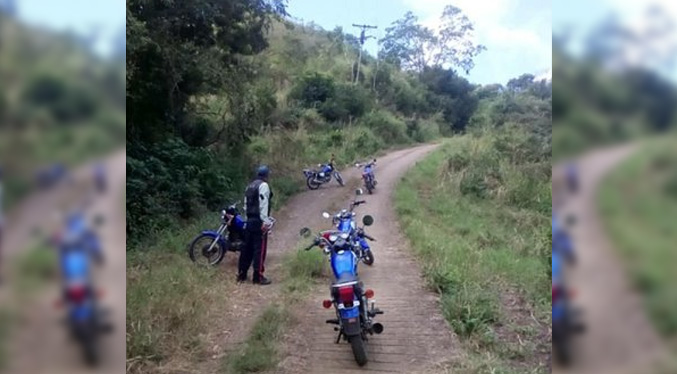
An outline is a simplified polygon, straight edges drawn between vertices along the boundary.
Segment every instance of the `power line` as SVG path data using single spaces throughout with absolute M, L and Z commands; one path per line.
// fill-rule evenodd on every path
M 377 29 L 377 26 L 371 25 L 366 25 L 352 24 L 353 27 L 361 28 L 360 39 L 360 45 L 358 59 L 357 74 L 355 75 L 354 84 L 358 83 L 360 70 L 361 62 L 362 51 L 364 43 L 367 39 L 372 38 L 376 39 L 376 37 L 370 35 L 366 35 L 366 29 Z

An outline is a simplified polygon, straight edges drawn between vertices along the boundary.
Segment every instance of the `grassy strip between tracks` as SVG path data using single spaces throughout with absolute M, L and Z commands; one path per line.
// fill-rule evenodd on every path
M 422 265 L 428 287 L 440 295 L 443 314 L 463 343 L 467 356 L 460 362 L 450 363 L 449 372 L 478 373 L 482 372 L 511 373 L 549 372 L 548 358 L 550 351 L 550 300 L 549 255 L 550 251 L 549 204 L 549 173 L 538 168 L 549 169 L 549 161 L 516 163 L 513 152 L 529 151 L 518 147 L 496 147 L 500 139 L 490 133 L 479 136 L 465 136 L 452 139 L 409 171 L 396 189 L 395 204 L 402 227 Z
M 285 277 L 282 282 L 282 292 L 279 299 L 267 307 L 258 318 L 242 348 L 231 355 L 225 356 L 222 365 L 224 372 L 231 374 L 262 372 L 274 369 L 281 359 L 278 345 L 282 338 L 282 333 L 298 321 L 294 320 L 293 313 L 288 308 L 299 304 L 290 301 L 301 299 L 321 279 L 327 276 L 328 266 L 324 255 L 318 250 L 305 251 L 297 250 L 287 255 L 284 260 Z
M 665 337 L 673 342 L 677 342 L 677 292 L 674 287 L 677 282 L 677 276 L 674 270 L 677 259 L 675 248 L 677 241 L 677 157 L 677 138 L 673 136 L 657 140 L 652 140 L 605 179 L 599 191 L 598 199 L 601 213 L 607 230 L 615 246 L 624 260 L 634 284 L 642 293 L 648 314 L 659 332 Z

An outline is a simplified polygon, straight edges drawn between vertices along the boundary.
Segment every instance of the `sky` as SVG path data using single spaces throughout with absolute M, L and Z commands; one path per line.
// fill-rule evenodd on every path
M 294 17 L 307 22 L 312 21 L 326 29 L 331 29 L 341 25 L 345 31 L 358 35 L 359 29 L 352 27 L 352 23 L 376 25 L 379 29 L 373 30 L 372 35 L 381 38 L 385 35 L 385 30 L 391 23 L 400 18 L 408 11 L 412 11 L 423 25 L 432 27 L 436 25 L 445 5 L 451 4 L 461 9 L 475 25 L 475 40 L 488 49 L 475 59 L 476 66 L 467 77 L 472 83 L 485 84 L 497 83 L 506 84 L 508 80 L 528 72 L 538 76 L 550 76 L 552 69 L 552 23 L 551 2 L 542 0 L 345 0 L 339 1 L 289 0 L 288 12 Z M 378 49 L 378 44 L 373 38 L 365 43 L 365 49 L 374 55 Z
M 565 29 L 571 30 L 569 46 L 568 50 L 575 55 L 580 55 L 583 47 L 582 41 L 594 27 L 607 17 L 614 13 L 620 20 L 622 24 L 640 35 L 644 34 L 660 25 L 659 20 L 673 22 L 677 19 L 677 2 L 673 0 L 600 0 L 595 1 L 583 0 L 554 0 L 553 5 L 553 32 L 558 32 Z M 640 65 L 655 71 L 673 81 L 677 82 L 677 65 L 672 67 L 659 66 L 658 60 L 647 58 L 646 50 L 664 56 L 677 49 L 677 29 L 664 33 L 659 33 L 657 37 L 649 38 L 634 46 L 626 46 L 625 58 L 632 64 Z M 646 9 L 653 4 L 661 7 L 661 15 L 667 18 L 649 18 L 645 16 Z
M 95 46 L 95 50 L 103 55 L 107 55 L 111 50 L 111 40 L 126 24 L 126 9 L 123 0 L 17 0 L 19 18 L 30 24 L 63 31 L 72 30 L 85 35 L 89 35 L 95 26 L 99 28 L 101 35 L 98 42 Z

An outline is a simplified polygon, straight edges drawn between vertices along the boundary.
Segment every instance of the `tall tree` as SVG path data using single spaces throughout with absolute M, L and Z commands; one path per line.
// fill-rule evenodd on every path
M 383 58 L 397 64 L 402 68 L 421 72 L 427 67 L 434 67 L 443 66 L 460 68 L 468 74 L 474 66 L 474 58 L 487 48 L 483 45 L 477 44 L 473 41 L 474 26 L 466 15 L 458 8 L 447 4 L 440 18 L 440 25 L 437 29 L 433 30 L 418 23 L 418 18 L 411 12 L 407 12 L 402 19 L 396 20 L 390 27 L 386 28 L 386 35 L 381 41 L 383 48 L 381 53 Z

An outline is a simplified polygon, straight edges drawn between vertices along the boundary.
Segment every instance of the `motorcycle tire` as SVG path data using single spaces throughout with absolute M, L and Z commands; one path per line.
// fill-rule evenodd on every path
M 214 240 L 212 236 L 203 234 L 196 237 L 191 243 L 188 250 L 190 259 L 195 263 L 200 256 L 206 257 L 203 251 L 206 250 L 213 240 Z M 212 259 L 208 259 L 208 264 L 212 266 L 220 264 L 225 256 L 225 249 L 218 242 L 215 246 L 216 254 Z M 205 242 L 208 243 L 200 247 L 198 244 L 199 240 L 206 238 L 211 239 Z M 205 245 L 207 246 L 205 249 Z
M 310 190 L 316 190 L 320 187 L 320 183 L 316 181 L 314 175 L 313 177 L 312 175 L 307 178 L 307 185 Z
M 335 177 L 340 186 L 344 186 L 345 185 L 343 180 L 340 174 L 341 173 L 335 172 Z
M 82 344 L 84 358 L 87 364 L 91 367 L 95 367 L 99 365 L 100 359 L 97 338 L 96 340 L 97 335 L 95 332 L 91 332 L 83 335 Z
M 553 347 L 555 358 L 560 365 L 567 367 L 571 365 L 572 356 L 571 351 L 571 345 L 568 336 L 561 336 L 561 335 L 553 339 Z M 563 334 L 567 334 L 564 331 Z
M 368 358 L 365 343 L 362 336 L 354 336 L 349 339 L 354 356 L 356 361 L 359 366 L 364 366 L 368 362 Z
M 368 250 L 363 258 L 363 261 L 366 265 L 371 266 L 373 265 L 374 261 L 374 256 L 372 252 Z

